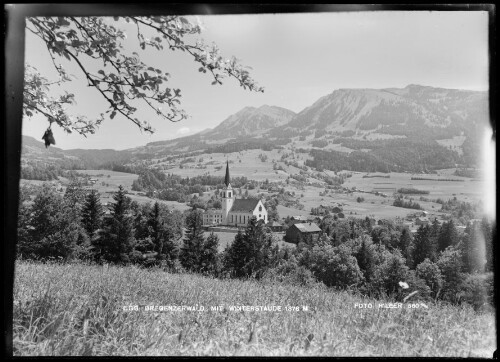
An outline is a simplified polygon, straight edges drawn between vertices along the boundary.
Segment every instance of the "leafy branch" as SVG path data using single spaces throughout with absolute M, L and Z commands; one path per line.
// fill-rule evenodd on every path
M 84 117 L 79 117 L 75 120 L 66 113 L 64 106 L 74 103 L 74 95 L 67 94 L 56 99 L 48 96 L 49 86 L 66 82 L 71 80 L 61 65 L 56 64 L 56 57 L 62 57 L 75 62 L 87 81 L 109 104 L 107 112 L 112 120 L 118 113 L 138 126 L 141 131 L 154 132 L 150 124 L 135 117 L 137 109 L 134 103 L 142 101 L 158 115 L 171 122 L 177 122 L 187 118 L 186 113 L 180 107 L 181 90 L 166 86 L 171 75 L 141 62 L 138 52 L 126 54 L 121 43 L 127 36 L 125 32 L 111 25 L 110 18 L 94 17 L 41 17 L 27 19 L 27 29 L 44 42 L 54 65 L 60 77 L 59 81 L 50 82 L 39 74 L 35 67 L 28 66 L 25 78 L 24 105 L 24 114 L 29 117 L 35 112 L 44 115 L 52 125 L 53 121 L 68 132 L 75 130 L 81 134 L 94 133 L 96 128 L 104 119 L 104 113 L 96 120 L 89 121 Z M 222 84 L 222 79 L 228 77 L 236 79 L 245 90 L 264 92 L 262 88 L 251 78 L 247 69 L 239 64 L 236 58 L 224 59 L 216 45 L 207 46 L 200 39 L 193 44 L 185 43 L 183 38 L 188 35 L 199 34 L 201 29 L 183 17 L 173 16 L 162 17 L 114 17 L 115 21 L 123 19 L 136 25 L 139 45 L 143 50 L 148 46 L 162 51 L 164 40 L 171 51 L 180 50 L 192 56 L 194 61 L 202 64 L 198 71 L 211 74 L 213 78 L 212 84 Z M 89 69 L 90 63 L 102 59 L 104 65 L 95 73 Z M 143 29 L 155 31 L 159 36 L 147 38 Z M 167 107 L 164 111 L 161 106 Z

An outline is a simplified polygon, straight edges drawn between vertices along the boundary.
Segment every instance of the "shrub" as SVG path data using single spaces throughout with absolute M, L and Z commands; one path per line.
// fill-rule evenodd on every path
M 443 280 L 440 269 L 436 263 L 434 263 L 427 258 L 416 267 L 416 276 L 424 281 L 427 286 L 429 287 L 432 292 L 432 296 L 436 297 L 443 284 Z
M 462 301 L 467 303 L 471 305 L 476 311 L 484 308 L 489 304 L 493 305 L 491 295 L 492 277 L 492 273 L 487 274 L 472 274 L 468 275 L 464 282 L 462 283 L 461 290 L 458 294 L 458 296 Z
M 356 258 L 352 256 L 349 248 L 343 246 L 335 247 L 328 245 L 322 246 L 315 246 L 309 251 L 305 251 L 304 257 L 301 261 L 301 265 L 305 266 L 312 271 L 314 275 L 318 280 L 323 282 L 326 286 L 333 287 L 343 288 L 343 289 L 361 284 L 364 280 L 363 274 L 358 265 Z
M 394 295 L 400 291 L 399 282 L 408 280 L 409 274 L 409 269 L 404 259 L 398 249 L 391 253 L 385 249 L 379 257 L 379 263 L 374 268 L 373 276 L 370 285 L 370 290 L 376 294 Z
M 399 300 L 404 300 L 405 297 L 412 293 L 416 291 L 418 293 L 408 299 L 408 302 L 417 301 L 417 300 L 422 301 L 432 301 L 432 291 L 427 285 L 425 281 L 417 276 L 415 270 L 410 270 L 405 281 L 409 287 L 408 289 L 400 289 L 398 293 Z
M 288 260 L 284 261 L 277 266 L 268 270 L 264 273 L 263 280 L 265 282 L 275 282 L 282 283 L 290 285 L 299 286 L 304 286 L 308 287 L 317 284 L 317 281 L 312 272 L 304 266 L 299 265 L 297 259 L 293 256 Z
M 458 302 L 460 298 L 459 299 L 458 293 L 460 292 L 463 279 L 463 273 L 461 272 L 462 266 L 462 257 L 461 252 L 458 248 L 452 247 L 447 247 L 441 254 L 437 262 L 439 268 L 443 279 L 443 285 L 440 295 L 442 299 L 453 302 Z

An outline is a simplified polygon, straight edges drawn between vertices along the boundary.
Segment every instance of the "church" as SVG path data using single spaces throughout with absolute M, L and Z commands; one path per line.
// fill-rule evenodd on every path
M 213 209 L 206 211 L 203 215 L 203 225 L 210 225 L 246 226 L 251 217 L 255 216 L 259 220 L 263 220 L 264 224 L 268 222 L 268 213 L 261 200 L 257 199 L 237 199 L 230 183 L 229 164 L 227 161 L 226 169 L 226 173 L 224 182 L 225 186 L 222 192 L 222 210 Z

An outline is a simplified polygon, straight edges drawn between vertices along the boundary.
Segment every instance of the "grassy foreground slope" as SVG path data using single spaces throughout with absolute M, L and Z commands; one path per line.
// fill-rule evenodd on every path
M 210 279 L 195 275 L 181 274 L 170 274 L 154 269 L 147 270 L 130 267 L 42 264 L 17 261 L 14 290 L 14 355 L 224 355 L 394 356 L 476 356 L 491 357 L 496 345 L 494 316 L 490 313 L 476 313 L 471 308 L 442 305 L 429 305 L 429 309 L 377 309 L 378 301 L 358 297 L 351 293 L 330 291 L 320 287 L 306 288 L 250 281 Z M 276 312 L 211 311 L 210 306 L 253 305 L 282 306 L 282 312 Z M 145 311 L 144 305 L 169 305 L 204 306 L 204 311 L 175 311 L 159 312 Z M 308 311 L 286 311 L 285 306 L 308 306 Z M 355 303 L 373 303 L 373 309 L 355 309 Z M 123 306 L 138 305 L 138 311 L 124 311 Z

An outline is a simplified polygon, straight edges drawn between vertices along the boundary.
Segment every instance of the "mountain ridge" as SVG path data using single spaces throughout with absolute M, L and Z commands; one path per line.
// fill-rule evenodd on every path
M 79 158 L 93 165 L 112 162 L 132 162 L 164 157 L 175 154 L 187 154 L 191 152 L 233 152 L 251 148 L 284 146 L 298 141 L 302 147 L 311 148 L 337 143 L 349 148 L 348 144 L 355 144 L 360 149 L 359 143 L 372 141 L 381 138 L 405 138 L 413 142 L 434 142 L 461 153 L 463 148 L 477 147 L 467 143 L 478 134 L 478 127 L 488 122 L 488 93 L 484 91 L 439 88 L 412 84 L 402 88 L 341 88 L 321 97 L 312 104 L 297 113 L 285 108 L 266 104 L 259 107 L 245 107 L 225 119 L 217 126 L 191 135 L 163 141 L 150 142 L 146 145 L 118 151 L 112 149 L 92 150 L 82 149 L 62 150 L 51 146 L 47 153 Z M 34 147 L 35 140 L 25 140 L 23 135 L 23 154 L 35 153 L 39 156 L 44 153 L 43 147 Z

